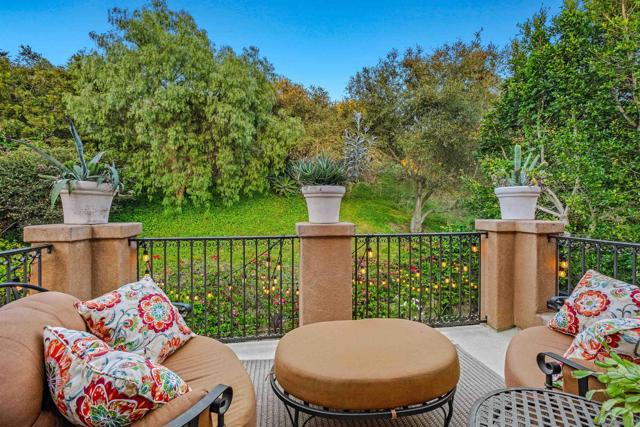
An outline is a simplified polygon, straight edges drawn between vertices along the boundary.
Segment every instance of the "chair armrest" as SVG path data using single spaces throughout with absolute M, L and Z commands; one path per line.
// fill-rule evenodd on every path
M 177 308 L 179 312 L 182 317 L 187 317 L 192 312 L 193 308 L 192 304 L 177 302 L 172 302 L 172 305 L 176 308 Z
M 225 427 L 224 415 L 232 403 L 233 392 L 231 387 L 224 385 L 218 385 L 184 413 L 166 424 L 166 427 L 197 427 L 199 418 L 202 412 L 206 411 L 217 414 L 217 422 L 216 427 Z
M 569 366 L 572 370 L 581 370 L 592 371 L 592 369 L 586 367 L 572 360 L 563 357 L 553 352 L 542 352 L 537 355 L 537 363 L 539 368 L 545 375 L 545 383 L 544 385 L 546 389 L 553 389 L 553 377 L 561 373 L 563 365 Z M 589 385 L 589 377 L 586 377 L 578 379 L 578 394 L 584 397 L 588 391 Z M 554 361 L 547 361 L 547 357 L 556 360 Z
M 558 311 L 561 309 L 568 296 L 562 295 L 557 295 L 559 296 L 554 296 L 548 299 L 547 302 L 547 308 Z

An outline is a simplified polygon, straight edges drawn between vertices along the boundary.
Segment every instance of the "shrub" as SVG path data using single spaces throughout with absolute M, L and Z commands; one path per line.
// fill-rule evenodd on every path
M 43 174 L 55 174 L 55 169 L 38 155 L 25 147 L 20 147 L 16 149 L 6 150 L 0 148 L 0 238 L 8 240 L 21 240 L 22 230 L 26 225 L 61 222 L 61 209 L 57 206 L 52 209 L 49 199 L 49 185 L 38 175 Z M 73 152 L 68 149 L 57 148 L 52 151 L 60 158 L 72 158 Z

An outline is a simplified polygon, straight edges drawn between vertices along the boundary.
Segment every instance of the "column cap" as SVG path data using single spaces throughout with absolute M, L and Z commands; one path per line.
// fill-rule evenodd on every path
M 92 238 L 97 239 L 120 239 L 133 237 L 142 234 L 142 223 L 136 222 L 132 223 L 113 223 L 92 225 Z
M 45 225 L 34 225 L 25 227 L 23 233 L 23 240 L 28 243 L 70 242 L 90 239 L 92 235 L 91 226 L 87 225 L 55 224 L 49 224 Z
M 564 232 L 565 228 L 565 223 L 558 221 L 528 220 L 505 220 L 483 219 L 476 219 L 475 223 L 475 227 L 477 231 L 499 232 L 516 232 L 532 234 L 554 234 Z
M 318 224 L 306 222 L 296 223 L 296 229 L 298 237 L 352 237 L 355 233 L 355 226 L 353 223 L 343 222 L 328 224 Z
M 24 228 L 23 240 L 28 243 L 38 243 L 69 242 L 93 239 L 120 239 L 133 237 L 142 233 L 142 223 L 109 223 L 107 224 L 84 225 L 66 224 L 53 224 L 28 226 Z

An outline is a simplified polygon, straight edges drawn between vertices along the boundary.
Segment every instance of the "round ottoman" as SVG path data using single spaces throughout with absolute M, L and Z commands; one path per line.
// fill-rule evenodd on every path
M 456 349 L 446 337 L 437 331 L 419 322 L 397 319 L 365 319 L 357 320 L 323 322 L 303 326 L 288 333 L 280 340 L 276 352 L 271 382 L 276 395 L 289 407 L 294 409 L 293 424 L 298 425 L 298 410 L 314 416 L 334 418 L 355 418 L 392 417 L 417 414 L 442 407 L 445 403 L 449 403 L 449 412 L 445 411 L 445 426 L 450 419 L 454 393 L 459 377 L 459 363 Z

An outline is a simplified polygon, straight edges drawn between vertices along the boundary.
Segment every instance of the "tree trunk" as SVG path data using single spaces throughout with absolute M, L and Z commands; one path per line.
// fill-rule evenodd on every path
M 416 197 L 415 205 L 410 225 L 410 232 L 415 233 L 422 232 L 423 214 L 422 215 L 423 203 L 423 199 L 422 194 L 418 193 Z

